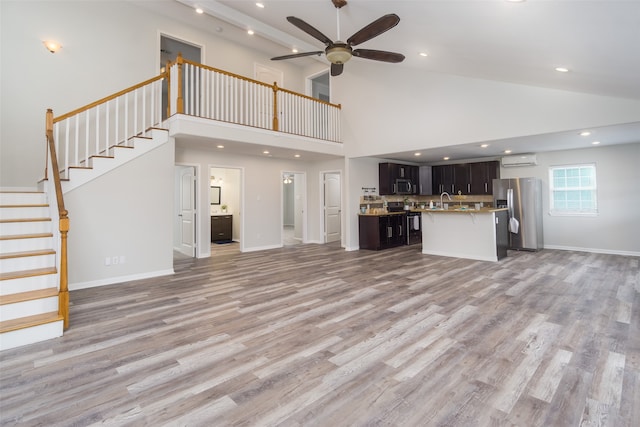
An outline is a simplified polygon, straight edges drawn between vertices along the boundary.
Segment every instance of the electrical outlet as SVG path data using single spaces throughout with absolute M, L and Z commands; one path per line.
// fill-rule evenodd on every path
M 117 265 L 119 262 L 119 257 L 117 256 L 113 256 L 112 259 L 112 263 L 113 265 Z

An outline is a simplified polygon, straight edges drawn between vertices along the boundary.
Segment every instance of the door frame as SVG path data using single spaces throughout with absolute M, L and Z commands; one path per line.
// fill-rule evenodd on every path
M 243 212 L 245 204 L 245 187 L 244 167 L 240 166 L 209 163 L 207 166 L 206 173 L 207 184 L 206 199 L 205 197 L 207 212 L 206 219 L 207 223 L 202 226 L 209 231 L 207 240 L 206 248 L 203 247 L 203 253 L 207 253 L 211 257 L 210 224 L 211 192 L 209 191 L 210 187 L 210 176 L 212 168 L 237 170 L 239 174 L 239 181 L 238 190 L 240 193 L 238 198 L 239 200 L 239 205 L 237 215 L 237 219 L 239 222 L 239 234 L 238 238 L 239 242 L 239 248 L 240 252 L 244 252 L 245 245 L 244 240 L 245 225 Z M 236 214 L 234 211 L 234 224 L 236 221 Z M 224 191 L 224 184 L 223 186 L 221 191 Z M 233 238 L 233 229 L 232 231 L 232 240 Z
M 340 210 L 340 237 L 341 247 L 345 247 L 344 242 L 345 231 L 344 210 L 345 203 L 343 186 L 344 188 L 343 171 L 338 169 L 339 170 L 332 170 L 320 171 L 319 176 L 319 190 L 320 222 L 320 235 L 322 243 L 326 244 L 327 242 L 325 218 L 326 202 L 325 198 L 324 185 L 326 174 L 338 174 L 340 177 L 340 201 L 341 205 Z
M 313 97 L 313 79 L 321 75 L 325 74 L 330 74 L 330 69 L 324 69 L 326 70 L 321 70 L 315 73 L 313 73 L 307 76 L 305 82 L 305 94 L 310 97 Z M 330 97 L 329 103 L 333 99 L 332 92 L 331 77 L 329 76 L 329 99 Z
M 295 184 L 300 176 L 302 180 L 300 187 L 302 190 L 302 216 L 301 220 L 302 224 L 302 238 L 301 243 L 308 243 L 308 238 L 307 227 L 308 221 L 308 206 L 307 199 L 308 201 L 307 186 L 307 175 L 306 171 L 281 170 L 279 175 L 280 189 L 280 231 L 281 237 L 280 242 L 281 246 L 284 246 L 284 187 L 283 178 L 285 174 L 294 175 L 294 182 Z
M 187 167 L 192 167 L 194 170 L 195 181 L 194 185 L 195 189 L 194 218 L 194 255 L 197 259 L 201 257 L 199 238 L 198 238 L 201 234 L 200 206 L 200 199 L 199 195 L 201 194 L 200 187 L 200 164 L 194 163 L 174 162 L 174 166 Z M 177 198 L 180 193 L 179 183 L 174 183 L 174 202 Z M 172 242 L 172 248 L 175 241 L 175 228 L 174 230 Z M 174 212 L 177 212 L 178 207 L 174 206 Z

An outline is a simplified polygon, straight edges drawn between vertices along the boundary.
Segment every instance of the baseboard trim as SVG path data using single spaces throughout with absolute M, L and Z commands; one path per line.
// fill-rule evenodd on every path
M 545 249 L 562 250 L 573 251 L 594 253 L 615 255 L 630 256 L 640 257 L 640 252 L 632 251 L 626 251 L 614 250 L 595 248 L 573 247 L 568 246 L 548 245 L 543 246 Z
M 280 245 L 267 245 L 269 246 L 253 247 L 248 247 L 250 248 L 245 247 L 243 251 L 244 252 L 252 252 L 266 250 L 282 248 L 284 246 Z
M 163 276 L 174 275 L 174 269 L 169 269 L 167 270 L 163 270 L 152 272 L 131 275 L 114 277 L 92 281 L 69 284 L 69 290 L 71 291 L 96 287 L 101 286 L 112 285 L 127 282 L 152 278 Z

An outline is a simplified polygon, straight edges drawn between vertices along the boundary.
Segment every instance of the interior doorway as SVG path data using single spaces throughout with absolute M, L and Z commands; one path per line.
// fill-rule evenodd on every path
M 208 214 L 211 231 L 211 251 L 212 255 L 222 250 L 227 251 L 230 247 L 241 251 L 242 243 L 242 169 L 219 166 L 209 166 L 209 210 Z
M 329 71 L 327 70 L 311 76 L 307 79 L 308 85 L 307 91 L 309 96 L 326 102 L 330 102 L 330 84 Z
M 323 188 L 324 234 L 325 243 L 340 241 L 342 235 L 341 230 L 342 226 L 341 215 L 341 173 L 338 171 L 334 172 L 323 172 L 322 175 Z
M 174 218 L 174 257 L 195 257 L 196 253 L 196 226 L 197 222 L 196 183 L 196 166 L 175 165 L 174 170 L 174 206 L 176 207 Z
M 282 180 L 282 242 L 283 246 L 288 246 L 300 244 L 306 242 L 306 174 L 301 172 L 284 171 L 281 176 Z
M 160 62 L 159 66 L 160 72 L 164 72 L 166 66 L 168 61 L 175 61 L 179 52 L 183 58 L 198 63 L 202 63 L 202 51 L 201 46 L 163 34 L 160 34 Z M 167 94 L 168 90 L 168 83 L 165 78 L 162 83 L 162 90 L 163 94 L 162 99 L 162 108 L 163 120 L 167 118 L 167 106 L 168 98 Z

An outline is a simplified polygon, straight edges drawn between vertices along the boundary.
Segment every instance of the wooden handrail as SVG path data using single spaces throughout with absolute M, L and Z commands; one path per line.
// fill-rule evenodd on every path
M 276 92 L 281 91 L 304 98 L 309 100 L 341 109 L 341 104 L 335 104 L 315 98 L 293 91 L 286 89 L 278 87 L 276 83 L 272 85 L 256 80 L 243 76 L 198 63 L 184 59 L 182 59 L 182 62 L 204 69 L 236 78 L 256 84 L 271 88 Z
M 63 318 L 64 329 L 69 328 L 69 303 L 68 280 L 67 255 L 67 236 L 69 229 L 69 221 L 67 209 L 65 209 L 57 157 L 55 147 L 55 143 L 53 133 L 53 127 L 54 119 L 52 110 L 48 109 L 46 113 L 46 135 L 48 148 L 47 153 L 51 156 L 52 172 L 55 190 L 59 216 L 60 246 L 60 275 L 59 298 L 59 313 Z M 48 179 L 48 174 L 44 176 Z
M 53 118 L 53 124 L 90 109 L 114 99 L 119 97 L 127 93 L 132 92 L 137 89 L 147 85 L 155 81 L 163 79 L 167 74 L 166 70 L 165 72 L 157 76 L 113 94 L 94 102 L 62 115 L 57 117 Z

